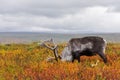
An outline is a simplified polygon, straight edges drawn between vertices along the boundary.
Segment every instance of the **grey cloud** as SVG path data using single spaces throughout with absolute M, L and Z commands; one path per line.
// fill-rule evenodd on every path
M 55 17 L 59 17 L 69 14 L 74 14 L 81 10 L 83 8 L 93 6 L 114 6 L 116 10 L 118 9 L 120 1 L 119 0 L 113 1 L 115 0 L 103 0 L 105 1 L 97 0 L 93 1 L 95 0 L 58 0 L 60 1 L 56 0 L 43 0 L 45 1 L 41 0 L 8 0 L 10 1 L 6 0 L 2 0 L 0 4 L 0 13 L 3 14 L 21 14 L 19 13 L 26 14 L 38 15 L 42 16 Z
M 46 31 L 51 32 L 51 31 L 56 32 L 87 32 L 94 31 L 92 32 L 102 31 L 100 32 L 109 31 L 118 31 L 118 29 L 115 29 L 115 28 L 118 28 L 120 19 L 120 14 L 118 13 L 117 15 L 115 11 L 119 11 L 120 7 L 119 5 L 120 1 L 118 0 L 103 0 L 105 1 L 97 0 L 55 0 L 0 0 L 0 31 L 44 31 L 42 32 Z M 114 28 L 113 26 L 115 26 L 116 27 Z M 111 30 L 108 29 L 110 28 Z

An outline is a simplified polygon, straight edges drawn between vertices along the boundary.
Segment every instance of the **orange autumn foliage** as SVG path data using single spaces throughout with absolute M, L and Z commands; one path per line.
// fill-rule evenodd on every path
M 108 43 L 106 50 L 106 55 L 108 59 L 108 63 L 106 65 L 99 56 L 94 56 L 90 57 L 84 56 L 81 57 L 81 61 L 79 64 L 76 60 L 74 63 L 68 62 L 61 62 L 60 59 L 57 63 L 55 60 L 51 62 L 47 62 L 46 59 L 49 56 L 53 56 L 53 52 L 52 51 L 42 47 L 38 46 L 37 43 L 34 43 L 30 44 L 12 44 L 8 46 L 9 45 L 0 45 L 0 80 L 120 80 L 120 44 L 112 43 Z M 59 44 L 58 48 L 59 52 L 58 50 L 59 53 L 63 50 L 65 43 L 61 44 Z

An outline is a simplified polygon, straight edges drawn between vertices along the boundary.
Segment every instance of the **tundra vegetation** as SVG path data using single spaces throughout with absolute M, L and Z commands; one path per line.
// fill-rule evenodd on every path
M 108 61 L 105 65 L 103 61 L 98 55 L 89 57 L 85 56 L 81 56 L 81 60 L 79 64 L 77 60 L 74 61 L 74 63 L 70 62 L 63 62 L 58 59 L 58 61 L 54 60 L 50 62 L 48 62 L 46 61 L 47 57 L 52 56 L 54 56 L 53 51 L 43 47 L 39 46 L 38 45 L 36 41 L 35 43 L 27 44 L 5 44 L 7 45 L 0 44 L 0 80 L 119 80 L 120 78 L 120 43 L 108 43 L 106 49 L 106 56 Z M 62 52 L 62 51 L 66 45 L 66 43 L 59 43 L 58 46 L 58 53 Z

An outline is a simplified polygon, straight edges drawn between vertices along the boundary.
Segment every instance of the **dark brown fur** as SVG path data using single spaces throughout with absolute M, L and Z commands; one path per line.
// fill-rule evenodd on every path
M 79 60 L 77 61 L 80 62 L 80 56 L 86 55 L 87 56 L 92 56 L 97 54 L 103 59 L 104 63 L 107 63 L 107 59 L 104 53 L 105 47 L 106 47 L 106 43 L 104 39 L 100 37 L 92 36 L 87 36 L 89 37 L 78 38 L 74 38 L 69 41 L 69 46 L 71 47 L 71 51 L 73 58 L 72 62 L 74 62 L 75 59 Z M 77 48 L 79 48 L 79 50 L 75 51 L 73 51 Z M 91 45 L 88 44 L 89 42 L 90 44 Z M 86 45 L 87 44 L 89 45 Z M 87 47 L 88 46 L 90 47 Z

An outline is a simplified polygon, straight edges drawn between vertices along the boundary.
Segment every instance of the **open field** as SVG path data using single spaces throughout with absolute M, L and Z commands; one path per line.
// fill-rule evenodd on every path
M 33 43 L 29 44 L 12 44 L 0 45 L 0 80 L 120 80 L 120 44 L 114 43 L 108 43 L 106 50 L 106 55 L 108 59 L 108 63 L 106 64 L 104 64 L 102 60 L 99 56 L 87 57 L 85 56 L 81 57 L 81 61 L 79 64 L 76 60 L 74 63 L 68 62 L 60 62 L 62 61 L 55 62 L 57 61 L 50 62 L 46 62 L 47 57 L 52 56 L 53 56 L 53 52 L 43 47 L 38 46 L 38 44 L 36 43 Z M 59 44 L 58 48 L 59 52 L 58 50 L 59 53 L 63 50 L 65 43 L 61 44 Z M 98 62 L 97 64 L 95 63 Z

